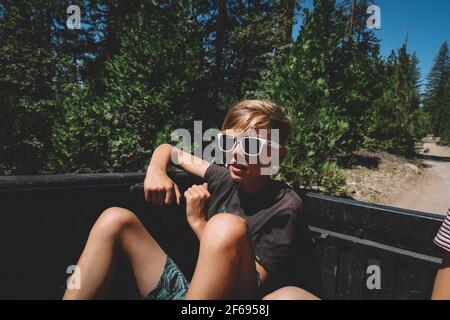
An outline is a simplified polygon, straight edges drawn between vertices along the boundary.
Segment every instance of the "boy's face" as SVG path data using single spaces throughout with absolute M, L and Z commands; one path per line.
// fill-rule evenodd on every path
M 254 138 L 255 137 L 263 140 L 244 140 L 243 143 L 235 143 L 233 150 L 227 153 L 227 162 L 231 177 L 236 182 L 241 184 L 256 180 L 263 175 L 268 175 L 267 171 L 271 172 L 271 166 L 280 164 L 285 158 L 287 151 L 285 147 L 274 146 L 279 142 L 277 140 L 275 145 L 270 145 L 271 139 L 271 130 L 269 129 L 253 130 L 243 131 L 239 129 L 228 129 L 223 132 L 225 135 L 234 137 L 238 141 L 243 138 L 248 137 Z M 255 150 L 260 150 L 259 155 L 248 155 L 242 150 L 242 146 L 246 147 L 250 142 L 250 144 L 257 141 L 257 146 L 250 153 L 255 153 Z M 259 148 L 261 142 L 263 142 L 261 148 Z M 268 144 L 264 142 L 270 142 Z

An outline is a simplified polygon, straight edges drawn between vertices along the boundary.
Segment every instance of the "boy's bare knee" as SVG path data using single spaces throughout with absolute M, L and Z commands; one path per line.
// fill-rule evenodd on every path
M 238 246 L 243 241 L 248 238 L 248 227 L 246 221 L 242 218 L 233 214 L 224 213 L 220 213 L 211 218 L 208 222 L 205 231 L 205 233 L 202 240 L 206 241 L 209 246 L 215 247 L 218 249 L 227 249 Z
M 220 234 L 226 234 L 227 238 L 232 237 L 239 237 L 246 236 L 248 231 L 248 227 L 246 221 L 242 218 L 236 215 L 227 213 L 221 213 L 217 214 L 210 219 L 207 225 L 207 229 L 212 232 L 216 232 Z
M 137 222 L 138 220 L 134 213 L 126 209 L 118 207 L 112 207 L 105 210 L 100 216 L 94 225 L 93 232 L 107 234 L 117 236 L 127 227 L 131 226 Z
M 273 292 L 267 295 L 262 299 L 264 300 L 320 300 L 320 299 L 307 291 L 301 288 L 292 286 L 287 286 L 289 287 L 284 287 Z

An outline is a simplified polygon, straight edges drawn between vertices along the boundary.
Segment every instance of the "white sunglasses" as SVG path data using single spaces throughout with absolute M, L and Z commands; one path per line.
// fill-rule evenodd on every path
M 238 143 L 241 149 L 241 150 L 245 155 L 252 156 L 259 156 L 266 145 L 270 146 L 279 150 L 281 147 L 278 143 L 261 138 L 252 136 L 240 136 L 236 137 L 232 135 L 222 134 L 224 133 L 218 133 L 217 136 L 218 146 L 221 151 L 226 152 L 232 152 Z

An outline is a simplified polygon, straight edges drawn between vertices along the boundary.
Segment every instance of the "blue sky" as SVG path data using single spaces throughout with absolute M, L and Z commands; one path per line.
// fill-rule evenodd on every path
M 401 47 L 405 40 L 406 31 L 408 30 L 408 48 L 409 52 L 416 52 L 420 62 L 420 67 L 423 81 L 431 69 L 434 60 L 442 43 L 446 40 L 450 42 L 450 0 L 378 0 L 377 3 L 380 7 L 381 11 L 381 19 L 382 29 L 374 31 L 377 37 L 381 39 L 381 52 L 383 56 L 388 56 L 392 50 L 395 50 Z M 294 26 L 294 37 L 298 34 L 299 25 Z M 306 0 L 306 6 L 311 7 L 312 0 Z

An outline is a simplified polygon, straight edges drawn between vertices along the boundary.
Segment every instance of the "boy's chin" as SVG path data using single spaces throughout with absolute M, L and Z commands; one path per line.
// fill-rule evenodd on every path
M 244 183 L 246 180 L 247 179 L 243 176 L 238 175 L 234 173 L 233 172 L 231 169 L 229 170 L 231 178 L 237 183 Z

